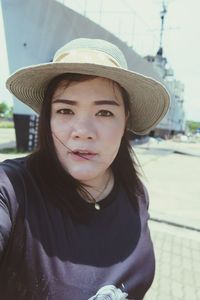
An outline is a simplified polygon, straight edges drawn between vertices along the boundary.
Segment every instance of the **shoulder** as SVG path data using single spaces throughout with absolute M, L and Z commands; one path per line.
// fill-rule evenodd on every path
M 4 161 L 0 163 L 0 169 L 6 170 L 11 169 L 15 170 L 16 169 L 23 168 L 27 159 L 27 156 L 24 157 L 11 159 L 4 160 Z
M 7 160 L 1 163 L 0 164 L 0 258 L 3 253 L 12 231 L 12 228 L 15 224 L 18 213 L 23 206 L 22 179 L 22 170 L 24 166 L 25 157 L 24 159 L 19 159 Z
M 16 159 L 6 160 L 1 163 L 0 164 L 0 193 L 1 197 L 5 202 L 9 210 L 19 205 L 23 198 L 23 194 L 25 178 L 27 177 L 26 173 L 27 173 L 26 169 L 25 164 L 27 158 L 25 156 L 24 158 L 20 158 Z
M 22 175 L 26 170 L 25 164 L 26 164 L 27 157 L 22 157 L 24 158 L 9 159 L 4 161 L 0 163 L 0 177 L 1 179 L 0 184 L 4 183 L 4 181 L 7 177 L 8 178 L 11 180 L 17 180 L 18 177 L 22 176 Z
M 141 191 L 139 197 L 139 206 L 144 208 L 148 210 L 149 208 L 149 194 L 147 189 L 145 185 L 143 185 L 145 184 L 141 182 Z
M 28 156 L 20 158 L 6 160 L 1 163 L 0 164 L 0 189 L 1 191 L 5 191 L 12 187 L 16 193 L 23 195 L 22 194 L 24 189 L 26 189 L 26 185 L 30 180 L 31 176 L 28 170 L 26 165 L 27 163 Z

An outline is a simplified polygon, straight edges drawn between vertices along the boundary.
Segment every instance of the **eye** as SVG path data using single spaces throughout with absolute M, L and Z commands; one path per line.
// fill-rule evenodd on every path
M 113 116 L 113 113 L 107 110 L 100 110 L 96 115 L 98 116 L 109 117 Z
M 70 115 L 74 114 L 72 110 L 67 108 L 63 109 L 60 109 L 56 111 L 56 113 L 61 114 L 65 114 Z

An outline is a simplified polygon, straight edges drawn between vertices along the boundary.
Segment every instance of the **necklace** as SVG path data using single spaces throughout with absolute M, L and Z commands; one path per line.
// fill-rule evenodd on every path
M 110 175 L 109 175 L 104 187 L 103 190 L 100 191 L 98 196 L 95 198 L 94 199 L 94 206 L 96 210 L 100 210 L 101 209 L 100 204 L 95 201 L 100 197 L 100 194 L 101 196 L 103 192 L 104 194 L 104 192 L 107 188 L 111 178 L 112 174 L 111 172 Z
M 108 186 L 111 178 L 112 178 L 112 172 L 110 172 L 110 173 L 107 180 L 106 181 L 105 185 L 101 191 L 100 191 L 95 188 L 90 187 L 92 190 L 98 192 L 97 196 L 92 196 L 91 191 L 90 193 L 87 189 L 87 197 L 86 194 L 82 194 L 81 190 L 80 192 L 80 196 L 81 194 L 82 196 L 85 200 L 91 204 L 93 204 L 95 209 L 98 210 L 102 209 L 101 208 L 99 203 L 97 203 L 97 201 L 103 193 L 104 193 Z
M 100 210 L 100 205 L 99 204 L 95 202 L 94 206 L 96 210 Z

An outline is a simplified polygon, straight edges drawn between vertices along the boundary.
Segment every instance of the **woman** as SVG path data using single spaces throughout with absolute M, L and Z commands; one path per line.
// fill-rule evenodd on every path
M 148 195 L 139 177 L 128 140 L 128 129 L 137 134 L 144 134 L 151 130 L 164 116 L 169 106 L 169 97 L 164 87 L 154 80 L 127 70 L 125 58 L 120 50 L 114 45 L 103 40 L 77 39 L 67 44 L 56 53 L 52 63 L 34 66 L 19 70 L 8 79 L 7 87 L 13 94 L 40 114 L 39 135 L 39 145 L 37 150 L 26 158 L 4 161 L 0 168 L 0 228 L 1 232 L 0 253 L 0 293 L 3 299 L 54 299 L 59 300 L 74 299 L 78 300 L 97 299 L 142 299 L 153 281 L 154 271 L 154 253 L 147 223 L 148 219 Z

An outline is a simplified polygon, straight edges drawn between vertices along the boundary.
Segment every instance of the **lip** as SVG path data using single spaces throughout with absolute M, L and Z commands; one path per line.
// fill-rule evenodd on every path
M 77 161 L 84 161 L 93 159 L 97 154 L 96 152 L 91 151 L 87 149 L 82 149 L 78 148 L 80 149 L 74 149 L 71 151 L 69 153 L 72 158 Z

